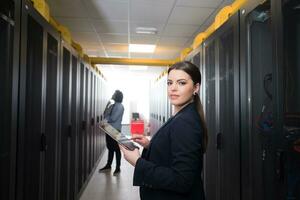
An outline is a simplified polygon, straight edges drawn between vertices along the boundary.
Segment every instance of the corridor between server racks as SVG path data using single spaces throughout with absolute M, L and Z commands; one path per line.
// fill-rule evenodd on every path
M 116 163 L 115 162 L 115 158 L 112 165 L 112 170 L 108 172 L 103 173 L 99 173 L 98 170 L 105 165 L 107 158 L 108 153 L 106 150 L 102 158 L 92 176 L 88 184 L 82 194 L 80 200 L 101 200 L 99 199 L 108 200 L 121 200 L 126 199 L 135 200 L 139 200 L 139 188 L 132 185 L 132 181 L 134 168 L 127 162 L 126 162 L 122 156 L 121 165 L 121 173 L 116 176 L 113 176 L 113 171 Z

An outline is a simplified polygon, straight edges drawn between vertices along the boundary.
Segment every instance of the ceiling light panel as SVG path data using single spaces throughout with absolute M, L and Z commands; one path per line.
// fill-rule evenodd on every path
M 157 34 L 157 28 L 153 27 L 137 27 L 136 29 L 136 33 L 139 34 L 148 34 L 153 35 Z
M 142 53 L 153 53 L 155 51 L 156 45 L 146 44 L 129 44 L 129 52 Z
M 155 22 L 139 21 L 131 21 L 129 25 L 130 27 L 130 33 L 133 35 L 142 35 L 136 33 L 136 29 L 140 27 L 149 27 L 156 28 L 157 33 L 155 34 L 158 35 L 162 32 L 162 31 L 164 27 L 164 24 L 161 22 Z

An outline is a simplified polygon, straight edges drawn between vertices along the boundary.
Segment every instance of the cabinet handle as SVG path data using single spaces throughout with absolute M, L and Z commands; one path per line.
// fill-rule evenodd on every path
M 46 139 L 46 135 L 43 133 L 41 135 L 41 142 L 40 151 L 45 152 L 46 151 L 48 147 Z
M 221 138 L 222 134 L 220 133 L 218 133 L 216 139 L 216 147 L 219 151 L 221 148 Z

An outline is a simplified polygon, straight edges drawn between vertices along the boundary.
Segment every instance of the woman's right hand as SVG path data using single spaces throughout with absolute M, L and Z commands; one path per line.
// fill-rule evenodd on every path
M 132 140 L 137 143 L 141 145 L 142 147 L 147 148 L 150 142 L 149 139 L 146 138 L 146 136 L 138 134 L 133 134 L 132 138 L 131 136 L 131 140 Z

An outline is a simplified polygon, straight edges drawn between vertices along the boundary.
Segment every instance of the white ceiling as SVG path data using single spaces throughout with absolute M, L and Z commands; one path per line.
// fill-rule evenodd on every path
M 142 58 L 167 59 L 174 59 L 179 56 L 181 51 L 185 48 L 190 46 L 197 33 L 205 30 L 213 20 L 217 12 L 223 7 L 233 2 L 233 0 L 48 0 L 51 14 L 58 22 L 69 28 L 71 32 L 73 40 L 79 43 L 83 48 L 85 53 L 90 56 L 113 57 Z M 157 44 L 155 52 L 150 54 L 144 53 L 128 53 L 128 43 L 147 44 Z M 157 34 L 153 35 L 137 34 L 135 32 L 136 27 L 153 27 L 157 28 Z

